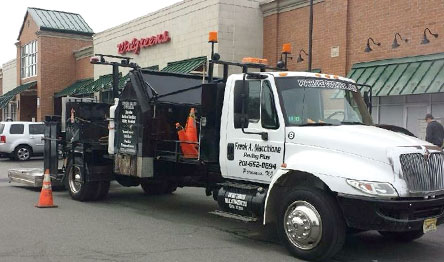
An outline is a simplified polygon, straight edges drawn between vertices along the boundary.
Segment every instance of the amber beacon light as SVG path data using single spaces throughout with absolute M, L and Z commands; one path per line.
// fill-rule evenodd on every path
M 282 53 L 285 54 L 291 54 L 291 44 L 289 43 L 285 43 L 284 45 L 283 43 L 282 49 Z
M 210 32 L 209 33 L 209 38 L 208 42 L 215 43 L 219 42 L 218 41 L 218 33 L 216 31 L 212 31 Z

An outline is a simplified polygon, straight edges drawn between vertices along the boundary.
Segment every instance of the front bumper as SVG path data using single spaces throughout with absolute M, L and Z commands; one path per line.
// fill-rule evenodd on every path
M 437 225 L 444 223 L 444 196 L 433 199 L 408 199 L 386 200 L 348 196 L 338 196 L 338 201 L 342 209 L 347 225 L 352 228 L 367 230 L 392 231 L 408 231 L 420 229 L 423 227 L 424 220 L 430 218 L 437 218 Z

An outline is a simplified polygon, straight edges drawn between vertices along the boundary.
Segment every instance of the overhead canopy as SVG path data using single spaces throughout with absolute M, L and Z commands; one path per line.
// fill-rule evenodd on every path
M 74 83 L 63 90 L 55 94 L 55 97 L 71 96 L 76 94 L 79 91 L 77 90 L 81 90 L 84 85 L 92 84 L 91 83 L 95 81 L 91 78 L 87 79 L 79 80 Z
M 89 84 L 85 85 L 74 94 L 76 95 L 87 95 L 92 94 L 101 90 L 109 88 L 113 85 L 112 84 L 113 79 L 112 74 L 107 74 L 109 75 L 104 75 L 99 77 L 98 79 L 93 82 Z
M 159 71 L 159 65 L 152 65 L 154 66 L 150 66 L 142 68 L 143 69 L 150 70 Z
M 202 57 L 197 57 L 173 62 L 169 62 L 166 67 L 161 70 L 162 72 L 166 72 L 177 73 L 187 74 L 198 69 L 203 65 L 205 64 L 207 59 L 206 56 L 200 56 Z
M 55 94 L 55 97 L 72 96 L 85 96 L 93 94 L 94 92 L 110 90 L 112 87 L 112 83 L 113 79 L 111 74 L 101 76 L 96 80 L 91 79 L 87 79 L 79 80 L 74 83 L 63 90 Z M 119 83 L 119 89 L 122 89 L 129 78 L 128 74 L 122 77 L 120 74 Z
M 201 93 L 202 77 L 200 76 L 160 72 L 148 71 L 143 71 L 143 79 L 158 93 L 159 97 L 157 101 L 166 103 L 185 104 L 201 104 Z M 173 92 L 177 92 L 180 91 L 185 91 L 174 94 L 169 95 L 162 97 L 164 95 L 169 94 Z M 147 92 L 151 94 L 151 90 Z
M 444 92 L 444 52 L 436 54 L 399 58 L 360 63 L 354 65 L 347 76 L 360 84 L 365 84 L 373 86 L 373 96 L 386 96 L 399 95 L 422 94 Z
M 2 108 L 6 107 L 11 100 L 14 99 L 16 95 L 21 93 L 22 92 L 34 87 L 37 85 L 37 82 L 35 81 L 27 83 L 26 83 L 17 87 L 13 89 L 1 96 L 0 97 L 0 108 Z

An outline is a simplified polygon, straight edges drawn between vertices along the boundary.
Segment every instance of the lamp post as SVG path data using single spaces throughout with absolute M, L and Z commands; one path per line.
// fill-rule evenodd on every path
M 309 26 L 309 32 L 308 51 L 308 72 L 311 72 L 312 70 L 312 46 L 313 28 L 313 0 L 310 0 L 310 7 Z M 300 56 L 302 58 L 300 55 L 298 58 L 298 61 Z

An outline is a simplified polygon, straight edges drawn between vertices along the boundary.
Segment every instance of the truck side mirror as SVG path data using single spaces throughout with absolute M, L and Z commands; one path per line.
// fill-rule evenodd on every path
M 369 112 L 371 112 L 372 108 L 372 105 L 369 93 L 369 91 L 365 91 L 364 94 L 364 101 L 367 107 Z

